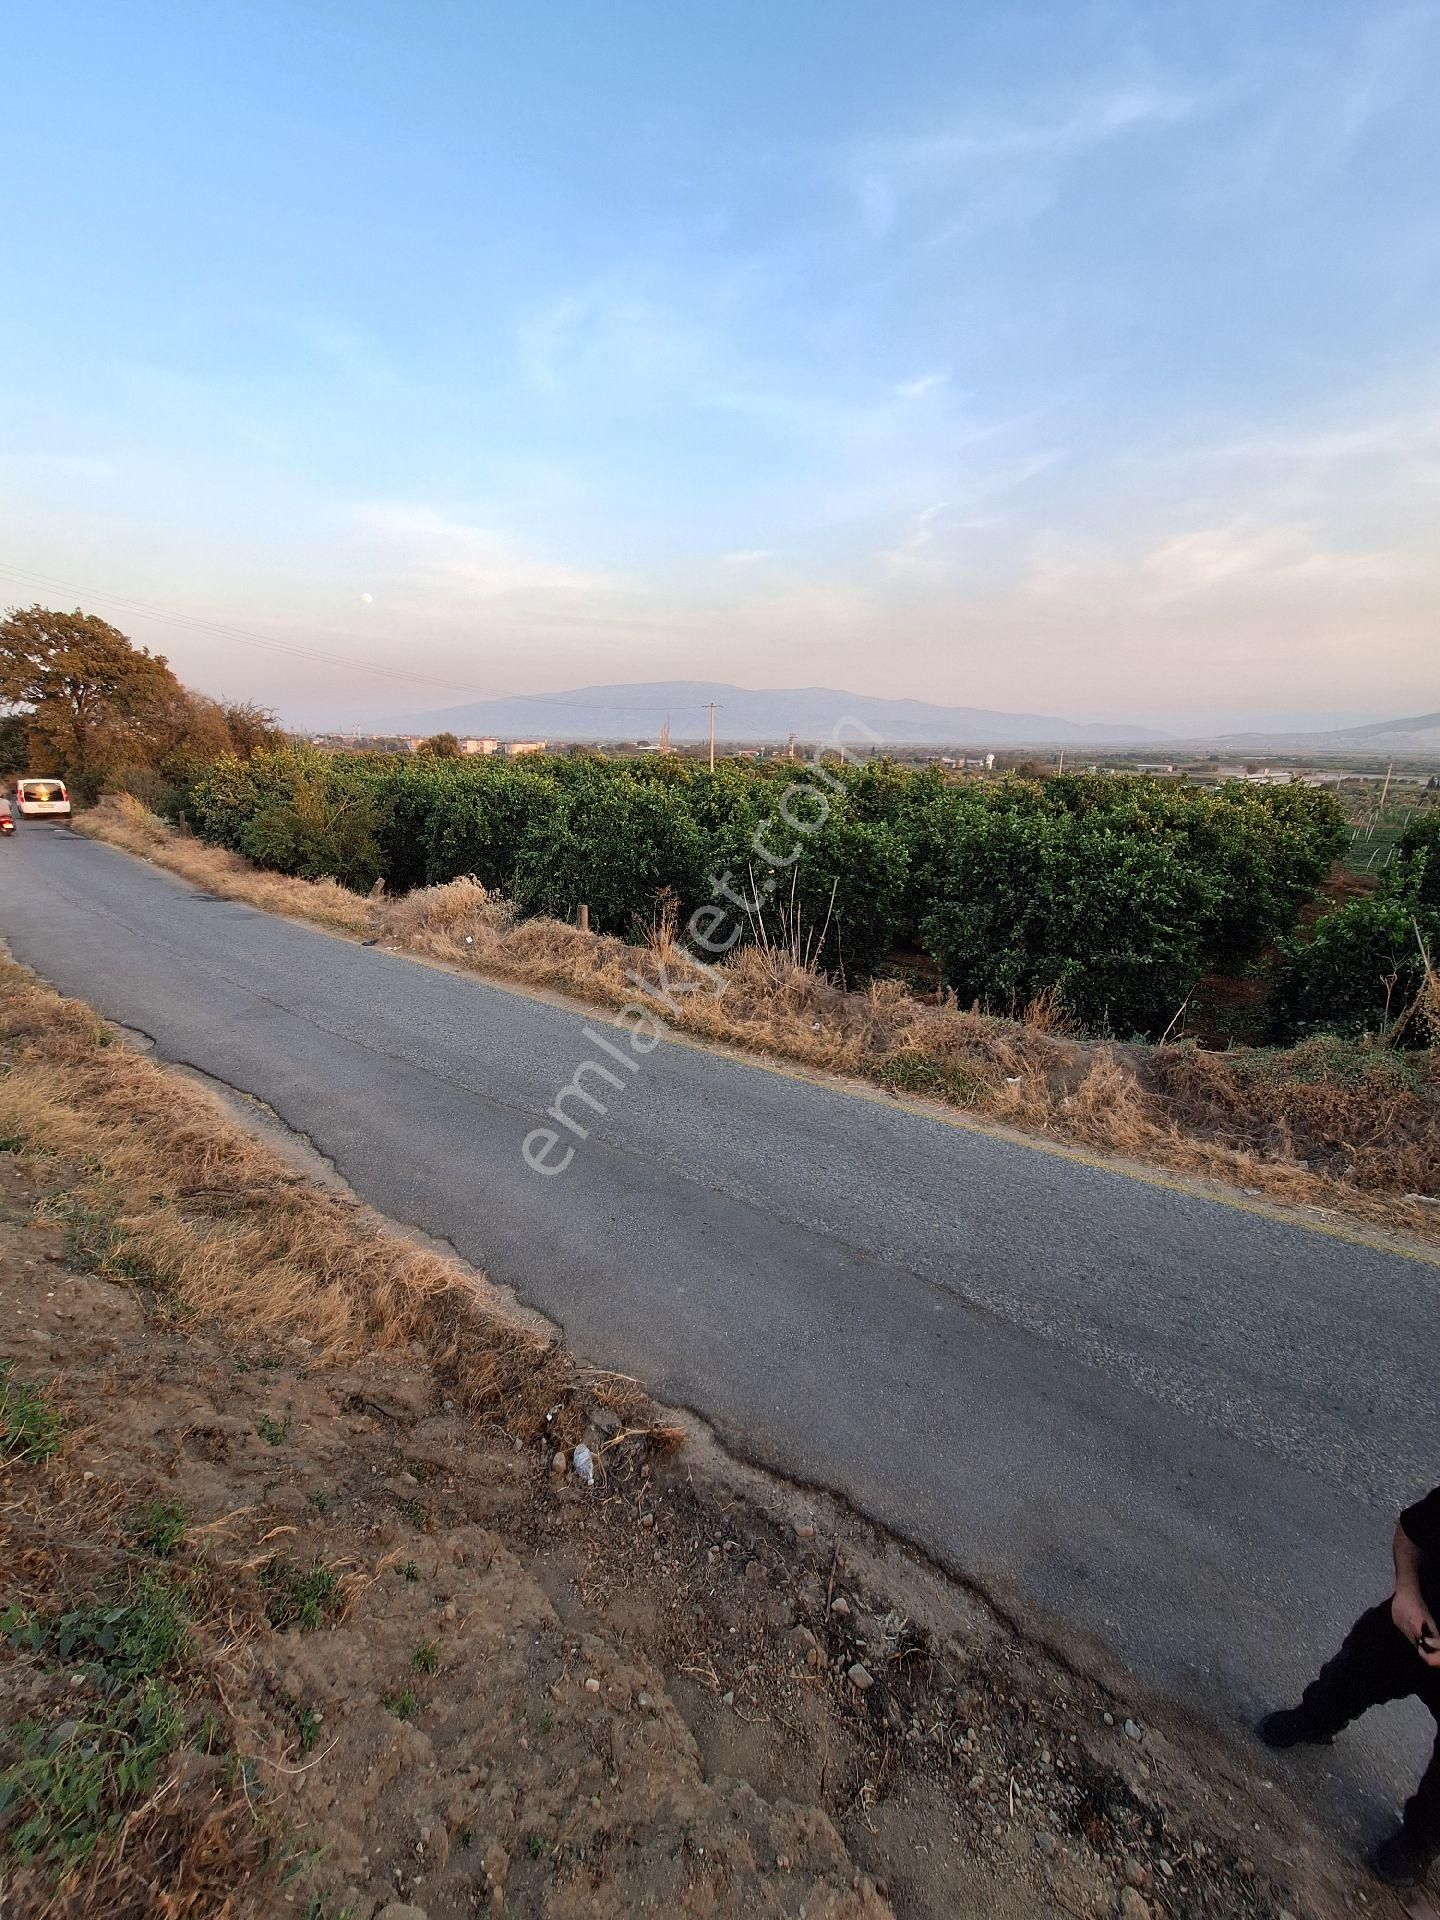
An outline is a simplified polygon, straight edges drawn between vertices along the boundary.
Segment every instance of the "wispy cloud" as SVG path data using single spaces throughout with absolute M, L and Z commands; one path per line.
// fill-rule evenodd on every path
M 110 455 L 94 453 L 0 450 L 0 485 L 33 485 L 38 483 L 89 484 L 105 484 L 119 479 L 123 464 Z
M 391 390 L 404 384 L 396 365 L 371 336 L 357 325 L 320 314 L 299 312 L 273 314 L 271 324 L 281 339 L 299 346 L 312 366 L 320 367 L 352 388 L 363 390 Z
M 1025 595 L 1060 606 L 1126 608 L 1136 615 L 1154 615 L 1188 602 L 1238 605 L 1251 611 L 1287 600 L 1297 621 L 1320 595 L 1406 584 L 1418 578 L 1414 560 L 1399 549 L 1345 546 L 1325 541 L 1314 528 L 1239 521 L 1172 532 L 1147 546 L 1116 540 L 1106 543 L 1053 537 L 1035 542 L 1031 567 L 1020 588 Z
M 638 591 L 634 583 L 609 570 L 588 569 L 547 559 L 486 526 L 463 521 L 428 506 L 405 502 L 374 502 L 353 509 L 353 527 L 370 549 L 370 571 L 385 584 L 375 598 L 395 600 L 398 595 L 423 598 L 432 610 L 470 618 L 480 606 L 504 602 L 576 606 L 611 601 L 617 593 Z
M 1058 195 L 1068 169 L 1084 157 L 1116 141 L 1173 128 L 1196 117 L 1206 98 L 1190 90 L 1143 84 L 1102 85 L 1086 95 L 1006 115 L 972 114 L 926 132 L 867 140 L 841 155 L 839 174 L 872 238 L 886 235 L 910 208 L 944 206 L 949 225 L 1043 211 Z
M 1191 197 L 1194 206 L 1218 218 L 1251 217 L 1305 200 L 1348 168 L 1408 94 L 1433 92 L 1433 66 L 1440 37 L 1440 5 L 1424 0 L 1422 4 L 1356 9 L 1343 35 L 1294 35 L 1237 68 L 1229 93 L 1233 110 L 1224 135 L 1192 176 Z
M 881 564 L 893 570 L 905 572 L 934 563 L 933 549 L 939 520 L 947 510 L 948 502 L 940 501 L 929 504 L 916 513 L 899 544 L 881 554 Z
M 1136 576 L 1142 594 L 1159 603 L 1236 588 L 1251 592 L 1300 587 L 1336 588 L 1391 581 L 1405 576 L 1409 565 L 1394 552 L 1349 550 L 1326 546 L 1304 527 L 1235 525 L 1198 529 L 1172 537 L 1145 556 Z
M 896 398 L 907 401 L 916 401 L 933 392 L 941 390 L 948 385 L 948 375 L 938 372 L 934 372 L 919 377 L 897 383 L 893 389 Z
M 1290 464 L 1309 467 L 1340 465 L 1376 459 L 1417 458 L 1428 460 L 1440 454 L 1440 405 L 1419 400 L 1404 411 L 1383 411 L 1368 418 L 1351 410 L 1347 417 L 1334 417 L 1329 423 L 1263 431 L 1189 450 L 1183 457 L 1191 461 L 1221 464 Z
M 619 379 L 660 391 L 682 385 L 714 384 L 731 362 L 717 305 L 718 289 L 707 287 L 703 314 L 692 301 L 671 296 L 651 283 L 653 275 L 617 273 L 568 291 L 521 319 L 516 346 L 522 371 L 533 387 L 551 398 Z

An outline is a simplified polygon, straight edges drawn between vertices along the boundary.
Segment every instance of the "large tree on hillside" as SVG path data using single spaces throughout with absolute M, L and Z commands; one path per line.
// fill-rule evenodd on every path
M 163 657 L 134 646 L 125 635 L 95 615 L 54 611 L 38 606 L 12 610 L 0 623 L 0 703 L 28 710 L 32 753 L 51 762 L 43 770 L 59 772 L 84 792 L 95 792 L 106 769 L 118 762 L 150 758 L 167 735 L 173 738 L 176 721 L 190 700 Z

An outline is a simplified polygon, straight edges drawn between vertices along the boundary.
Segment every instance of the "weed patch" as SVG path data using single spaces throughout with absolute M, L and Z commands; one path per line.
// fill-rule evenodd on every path
M 164 1681 L 150 1681 L 141 1687 L 126 1689 L 107 1700 L 99 1713 L 50 1725 L 27 1721 L 16 1730 L 17 1755 L 0 1770 L 0 1818 L 10 1821 L 5 1850 L 18 1865 L 41 1860 L 62 1873 L 84 1866 L 104 1839 L 117 1833 L 128 1813 L 152 1791 L 161 1767 L 181 1739 L 183 1721 L 175 1688 Z
M 186 1530 L 186 1517 L 183 1504 L 176 1498 L 165 1498 L 151 1503 L 135 1512 L 130 1518 L 130 1531 L 137 1547 L 159 1558 L 168 1558 L 183 1544 Z
M 315 1630 L 339 1618 L 344 1605 L 341 1576 L 332 1569 L 319 1565 L 306 1568 L 287 1558 L 275 1555 L 262 1566 L 257 1577 L 266 1598 L 265 1609 L 267 1618 L 277 1630 L 297 1626 L 303 1631 Z
M 0 1358 L 0 1458 L 16 1457 L 37 1464 L 51 1458 L 59 1446 L 64 1423 L 40 1389 L 33 1384 L 12 1379 L 13 1361 Z
M 84 1671 L 95 1683 L 112 1688 L 139 1679 L 155 1678 L 179 1666 L 188 1646 L 187 1611 L 177 1586 L 165 1575 L 147 1571 L 124 1600 L 47 1615 L 28 1612 L 16 1602 L 0 1618 L 0 1630 L 13 1648 L 38 1656 L 50 1665 Z

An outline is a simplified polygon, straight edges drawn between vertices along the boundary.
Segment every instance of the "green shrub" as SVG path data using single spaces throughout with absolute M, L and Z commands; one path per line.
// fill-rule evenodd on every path
M 1440 957 L 1440 812 L 1431 812 L 1414 819 L 1401 834 L 1375 895 L 1353 900 L 1320 920 L 1310 936 L 1282 941 L 1271 1007 L 1276 1038 L 1288 1040 L 1327 1028 L 1343 1034 L 1380 1031 L 1395 1022 L 1417 1000 L 1426 977 L 1422 945 L 1432 964 Z M 1412 1018 L 1401 1032 L 1403 1040 L 1413 1047 L 1436 1039 L 1425 1018 Z
M 1398 1019 L 1420 992 L 1424 973 L 1416 927 L 1433 958 L 1440 950 L 1440 912 L 1416 910 L 1406 901 L 1385 893 L 1351 902 L 1321 920 L 1309 938 L 1282 942 L 1272 998 L 1273 1025 L 1277 1038 L 1288 1040 L 1323 1030 L 1344 1034 L 1380 1031 Z M 1412 1021 L 1403 1036 L 1416 1045 L 1432 1037 L 1422 1021 Z
M 1382 886 L 1387 895 L 1409 905 L 1414 912 L 1440 914 L 1440 809 L 1433 809 L 1412 820 L 1397 838 L 1391 863 L 1385 869 Z

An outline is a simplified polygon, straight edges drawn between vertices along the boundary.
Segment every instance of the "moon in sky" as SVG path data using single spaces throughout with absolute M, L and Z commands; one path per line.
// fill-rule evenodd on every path
M 371 593 L 367 591 L 362 593 L 360 597 L 363 604 L 368 605 L 373 604 L 373 597 Z

